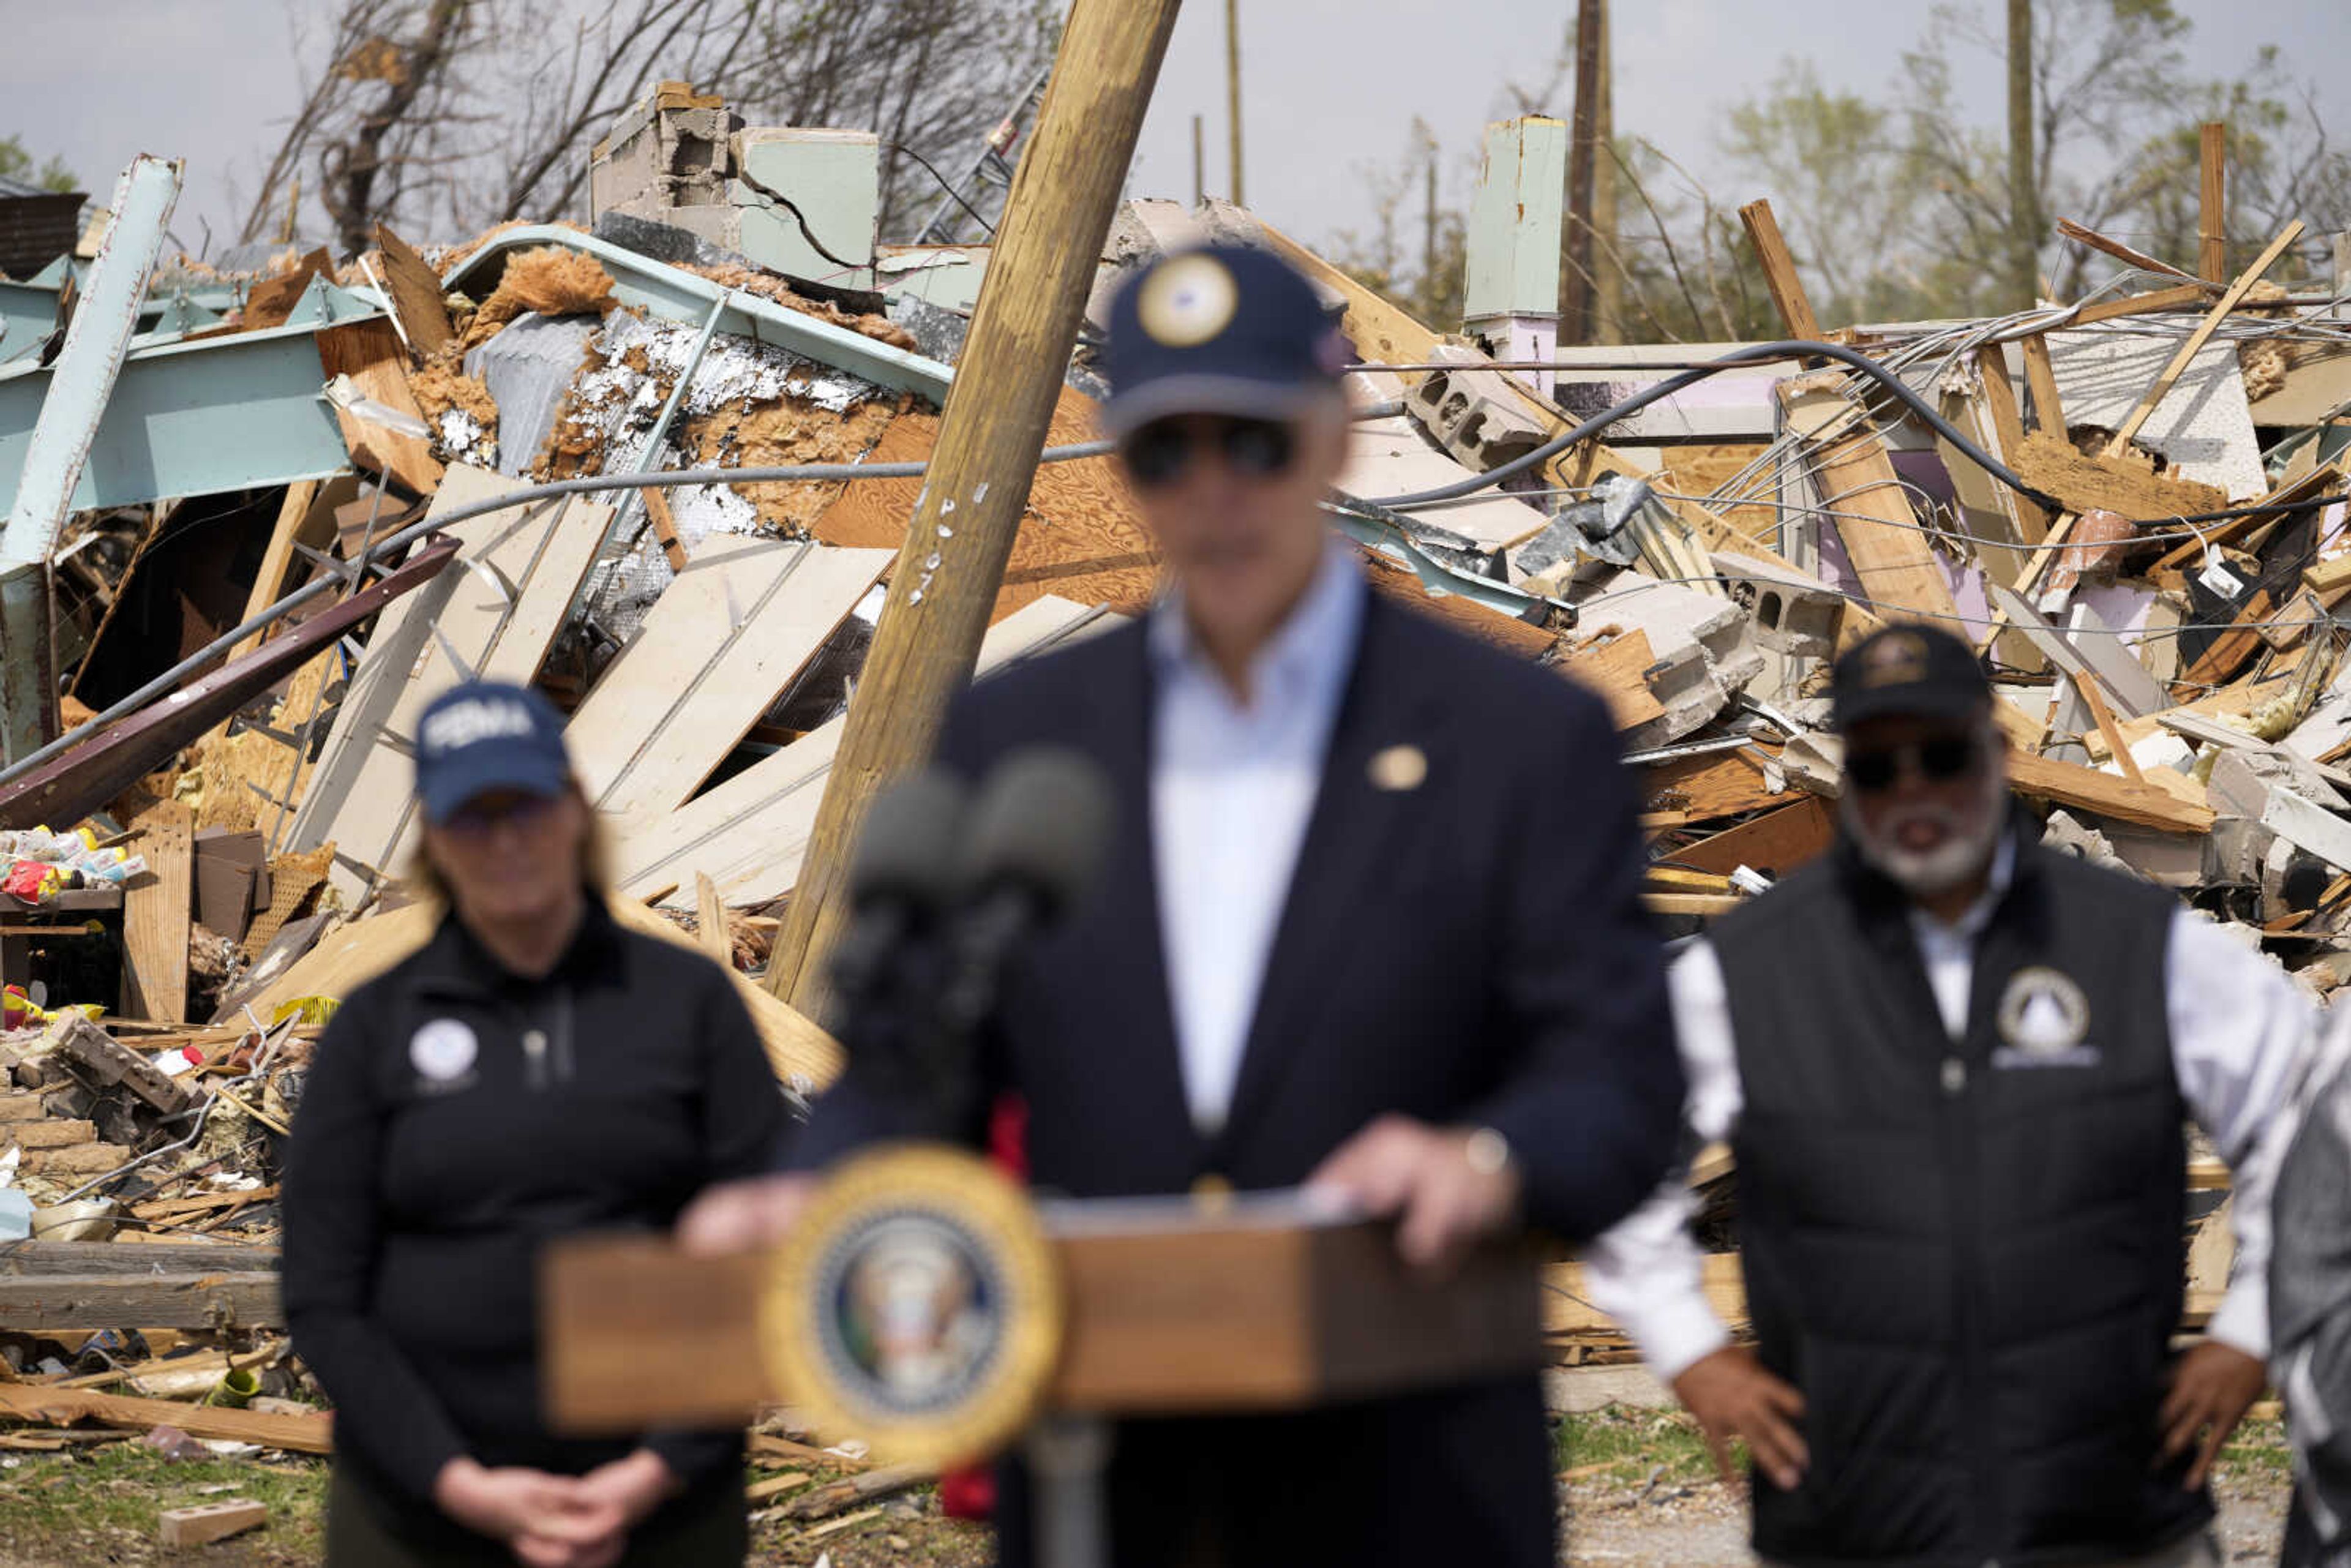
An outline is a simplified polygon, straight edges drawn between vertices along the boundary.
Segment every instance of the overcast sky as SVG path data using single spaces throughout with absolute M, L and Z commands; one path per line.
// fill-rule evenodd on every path
M 1507 82 L 1540 83 L 1559 49 L 1571 0 L 1241 0 L 1247 196 L 1259 214 L 1311 243 L 1365 221 L 1364 169 L 1393 167 L 1406 149 L 1414 116 L 1427 120 L 1444 146 L 1449 201 L 1464 197 L 1482 123 L 1508 110 Z M 337 0 L 0 0 L 0 135 L 17 133 L 36 153 L 61 155 L 102 199 L 126 159 L 141 151 L 186 157 L 189 175 L 173 228 L 191 249 L 234 231 L 242 215 L 235 193 L 249 192 L 297 98 L 292 17 L 329 15 Z M 1931 11 L 1927 0 L 1646 0 L 1613 8 L 1618 132 L 1646 135 L 1695 170 L 1726 205 L 1768 193 L 1740 188 L 1714 145 L 1722 110 L 1768 88 L 1787 57 L 1810 57 L 1828 87 L 1874 93 L 1898 70 L 1898 54 L 1917 40 Z M 1179 22 L 1139 151 L 1134 193 L 1190 198 L 1192 115 L 1207 116 L 1208 192 L 1225 193 L 1224 8 L 1219 0 L 1191 0 Z M 2320 101 L 2330 129 L 2351 133 L 2351 6 L 2343 0 L 2180 0 L 2198 26 L 2189 43 L 2208 74 L 2242 71 L 2261 44 L 2276 43 L 2311 72 L 2332 75 Z M 1972 119 L 2001 124 L 2003 86 L 1991 61 L 1960 78 Z

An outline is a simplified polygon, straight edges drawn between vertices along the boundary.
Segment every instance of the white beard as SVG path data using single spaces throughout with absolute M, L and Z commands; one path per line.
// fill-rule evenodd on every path
M 1984 764 L 1979 798 L 1961 812 L 1933 806 L 1917 806 L 1887 821 L 1882 833 L 1873 833 L 1865 823 L 1849 785 L 1839 800 L 1840 820 L 1865 862 L 1916 899 L 1937 896 L 1968 882 L 1989 864 L 2005 824 L 2008 787 L 2004 768 Z M 1900 829 L 1922 818 L 1945 827 L 1949 836 L 1933 850 L 1911 851 L 1900 845 Z

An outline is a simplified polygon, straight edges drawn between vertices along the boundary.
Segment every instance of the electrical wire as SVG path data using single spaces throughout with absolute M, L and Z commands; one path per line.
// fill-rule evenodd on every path
M 892 150 L 911 158 L 933 177 L 944 192 L 993 239 L 996 232 L 995 226 L 925 158 L 914 149 L 902 143 L 892 143 Z

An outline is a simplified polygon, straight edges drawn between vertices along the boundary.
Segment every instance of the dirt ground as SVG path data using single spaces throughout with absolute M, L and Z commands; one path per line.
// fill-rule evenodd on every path
M 93 1568 L 97 1565 L 192 1565 L 195 1568 L 296 1568 L 319 1562 L 324 1462 L 280 1458 L 174 1464 L 130 1442 L 0 1455 L 0 1568 Z M 1611 1406 L 1559 1424 L 1564 1563 L 1579 1568 L 1746 1568 L 1756 1561 L 1745 1545 L 1744 1495 L 1715 1479 L 1692 1426 L 1677 1413 Z M 829 1521 L 794 1524 L 771 1512 L 757 1520 L 754 1568 L 978 1568 L 993 1560 L 989 1530 L 942 1517 L 934 1492 L 908 1493 Z M 2283 1433 L 2275 1423 L 2250 1423 L 2226 1454 L 2217 1486 L 2224 1554 L 2232 1563 L 2274 1563 L 2291 1481 Z M 235 1496 L 264 1500 L 273 1511 L 266 1527 L 235 1540 L 174 1553 L 162 1553 L 155 1542 L 157 1511 Z

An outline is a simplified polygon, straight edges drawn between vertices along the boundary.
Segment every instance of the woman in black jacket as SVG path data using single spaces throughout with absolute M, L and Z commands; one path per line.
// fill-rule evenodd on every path
M 419 719 L 416 752 L 424 873 L 445 894 L 448 911 L 427 946 L 349 997 L 320 1040 L 291 1138 L 286 1182 L 284 1294 L 296 1347 L 337 1403 L 337 1462 L 329 1507 L 329 1568 L 521 1563 L 538 1568 L 740 1564 L 747 1549 L 739 1431 L 650 1433 L 632 1442 L 558 1437 L 541 1421 L 535 1267 L 542 1242 L 585 1229 L 664 1229 L 705 1186 L 766 1170 L 784 1124 L 783 1102 L 750 1019 L 723 971 L 695 952 L 618 927 L 600 894 L 592 812 L 571 777 L 557 716 L 535 692 L 478 682 L 445 693 Z

